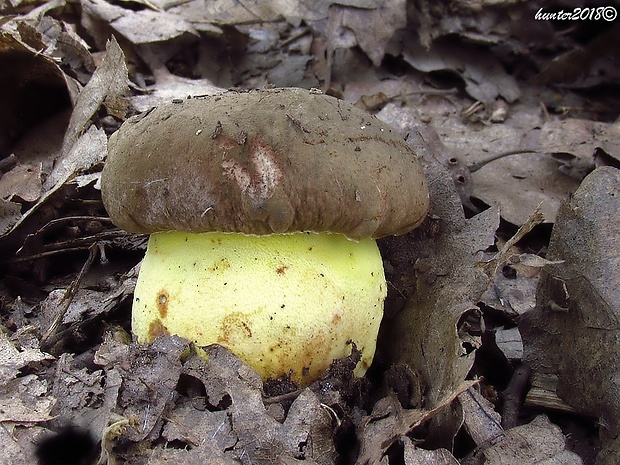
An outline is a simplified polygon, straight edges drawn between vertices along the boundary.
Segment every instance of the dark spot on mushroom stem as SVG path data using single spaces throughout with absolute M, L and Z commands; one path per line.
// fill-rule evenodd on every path
M 156 304 L 161 318 L 164 319 L 166 318 L 168 311 L 169 296 L 168 292 L 163 288 L 157 295 L 157 300 Z
M 241 322 L 245 330 L 247 337 L 252 337 L 252 333 L 251 329 L 248 324 L 244 321 Z
M 284 275 L 289 267 L 286 265 L 281 265 L 281 266 L 277 268 L 276 272 L 280 275 Z
M 149 326 L 148 337 L 148 341 L 153 341 L 157 338 L 163 336 L 169 335 L 168 329 L 164 326 L 160 320 L 156 319 L 151 322 Z

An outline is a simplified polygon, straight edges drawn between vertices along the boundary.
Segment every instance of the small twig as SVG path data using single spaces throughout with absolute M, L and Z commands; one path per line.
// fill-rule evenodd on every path
M 74 216 L 70 216 L 58 218 L 51 220 L 39 229 L 33 234 L 28 235 L 28 237 L 35 236 L 39 235 L 45 232 L 49 229 L 57 225 L 72 221 L 98 221 L 104 223 L 112 223 L 111 219 L 109 217 L 91 216 L 78 215 Z
M 491 260 L 478 262 L 475 266 L 481 267 L 489 279 L 493 280 L 499 268 L 510 259 L 511 249 L 517 243 L 537 225 L 544 221 L 544 216 L 540 211 L 542 204 L 541 203 L 527 220 L 517 231 L 504 245 L 495 255 Z
M 305 29 L 299 33 L 294 35 L 283 41 L 282 41 L 281 45 L 282 47 L 286 46 L 295 41 L 307 35 L 311 32 L 310 29 Z
M 63 253 L 70 252 L 75 252 L 82 251 L 90 249 L 91 245 L 87 246 L 83 246 L 67 248 L 42 252 L 28 256 L 22 257 L 13 257 L 9 259 L 4 261 L 0 261 L 0 264 L 15 263 L 25 262 L 34 260 Z
M 294 399 L 299 396 L 303 389 L 297 389 L 297 390 L 276 396 L 271 397 L 263 398 L 263 403 L 267 405 L 270 404 L 278 403 L 289 400 Z
M 405 300 L 407 299 L 407 296 L 397 287 L 389 280 L 386 280 L 387 284 L 393 288 L 400 296 L 402 298 Z
M 472 164 L 467 167 L 472 174 L 477 171 L 491 162 L 499 159 L 514 155 L 523 154 L 544 154 L 547 152 L 541 152 L 537 150 L 523 149 L 508 151 L 493 155 L 490 157 L 480 161 Z
M 331 418 L 332 416 L 335 421 L 336 421 L 337 427 L 341 427 L 342 421 L 339 417 L 337 413 L 333 408 L 326 404 L 322 403 L 320 403 L 320 407 L 327 411 Z
M 93 235 L 74 239 L 67 241 L 57 242 L 44 246 L 47 250 L 26 256 L 17 256 L 9 258 L 5 260 L 0 260 L 0 264 L 25 262 L 34 260 L 61 253 L 81 251 L 90 249 L 94 243 L 98 243 L 103 240 L 130 235 L 129 233 L 117 229 L 113 230 L 107 231 Z M 18 253 L 24 248 L 22 247 L 17 253 Z
M 66 290 L 58 306 L 58 312 L 50 326 L 41 339 L 41 349 L 45 351 L 52 347 L 57 341 L 57 330 L 61 324 L 64 317 L 79 288 L 81 282 L 93 263 L 97 254 L 98 249 L 96 243 L 90 246 L 89 251 L 89 256 L 77 276 Z
M 456 94 L 458 91 L 458 89 L 454 87 L 447 89 L 433 89 L 435 88 L 422 89 L 406 92 L 405 91 L 404 96 L 421 95 L 437 95 Z
M 514 372 L 507 388 L 502 393 L 503 401 L 502 414 L 502 427 L 506 430 L 517 426 L 518 420 L 519 409 L 521 405 L 525 390 L 531 374 L 531 370 L 529 366 L 525 365 L 520 365 Z

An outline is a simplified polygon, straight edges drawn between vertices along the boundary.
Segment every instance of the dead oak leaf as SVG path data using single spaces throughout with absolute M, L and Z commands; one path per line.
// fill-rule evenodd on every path
M 285 420 L 281 423 L 269 415 L 263 403 L 261 391 L 262 383 L 257 374 L 226 349 L 220 346 L 214 345 L 205 348 L 207 363 L 204 358 L 195 355 L 184 364 L 184 372 L 201 380 L 205 386 L 211 404 L 219 404 L 219 398 L 228 396 L 230 403 L 228 409 L 232 430 L 238 439 L 234 449 L 237 458 L 247 460 L 254 464 L 273 464 L 291 459 L 311 461 L 317 464 L 333 464 L 335 457 L 335 451 L 332 440 L 332 428 L 330 414 L 323 409 L 317 396 L 309 389 L 304 389 L 291 406 Z

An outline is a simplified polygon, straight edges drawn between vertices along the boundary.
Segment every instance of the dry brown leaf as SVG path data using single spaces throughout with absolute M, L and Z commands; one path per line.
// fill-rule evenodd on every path
M 155 11 L 148 9 L 136 11 L 111 4 L 103 0 L 82 0 L 82 6 L 86 15 L 93 19 L 101 21 L 134 44 L 140 44 L 169 41 L 186 35 L 195 36 L 199 35 L 192 24 L 181 16 L 167 11 Z
M 391 394 L 381 399 L 375 404 L 371 413 L 357 420 L 358 438 L 360 449 L 356 464 L 360 465 L 380 463 L 389 447 L 416 427 L 440 414 L 449 407 L 453 400 L 477 382 L 469 381 L 462 383 L 451 392 L 435 402 L 435 407 L 431 409 L 403 409 L 396 395 Z
M 92 73 L 95 69 L 95 64 L 92 56 L 89 51 L 89 47 L 85 41 L 77 34 L 72 26 L 57 19 L 49 16 L 43 16 L 36 22 L 36 30 L 41 34 L 41 38 L 44 42 L 47 48 L 46 52 L 49 56 L 54 57 L 62 66 L 67 66 L 77 73 L 82 72 Z M 56 2 L 58 6 L 64 5 L 64 0 Z M 53 2 L 48 2 L 48 6 Z
M 480 301 L 490 307 L 504 312 L 508 315 L 514 317 L 522 314 L 534 308 L 536 299 L 535 298 L 538 281 L 538 276 L 524 276 L 519 272 L 513 277 L 507 277 L 500 271 L 494 278 L 492 286 L 481 296 Z
M 65 134 L 59 158 L 44 185 L 45 194 L 14 224 L 7 234 L 14 230 L 70 179 L 79 173 L 87 170 L 104 160 L 107 152 L 107 138 L 103 130 L 89 125 L 90 119 L 98 109 L 108 101 L 115 101 L 127 90 L 127 70 L 123 53 L 115 39 L 109 41 L 106 57 L 78 98 Z
M 499 220 L 497 211 L 491 209 L 469 220 L 465 219 L 461 203 L 450 174 L 436 163 L 435 151 L 445 158 L 443 145 L 432 128 L 415 121 L 410 113 L 392 106 L 379 114 L 388 122 L 395 121 L 399 130 L 407 135 L 407 140 L 416 153 L 427 162 L 426 173 L 431 194 L 431 212 L 421 227 L 409 234 L 398 238 L 387 238 L 382 249 L 385 259 L 398 268 L 405 284 L 405 308 L 392 318 L 388 315 L 382 324 L 378 347 L 388 353 L 392 362 L 406 364 L 420 373 L 428 395 L 424 406 L 431 409 L 438 400 L 452 392 L 461 384 L 473 364 L 474 351 L 480 344 L 480 339 L 469 330 L 480 323 L 480 313 L 476 304 L 489 285 L 487 278 L 475 265 L 485 249 L 492 245 Z
M 519 228 L 515 234 L 505 243 L 493 258 L 479 262 L 475 265 L 481 268 L 490 280 L 493 280 L 497 274 L 499 269 L 515 255 L 513 247 L 527 234 L 537 225 L 543 222 L 544 218 L 540 211 L 541 205 L 539 205 L 528 218 Z
M 221 452 L 233 448 L 238 439 L 232 428 L 228 413 L 222 409 L 211 412 L 205 409 L 200 409 L 190 400 L 189 400 L 176 406 L 176 408 L 167 415 L 167 422 L 164 427 L 162 435 L 168 442 L 177 440 L 194 447 L 201 445 L 206 442 L 209 447 Z
M 620 56 L 616 45 L 620 39 L 620 28 L 617 23 L 611 27 L 605 28 L 603 32 L 595 36 L 584 46 L 569 50 L 557 57 L 544 69 L 536 76 L 535 81 L 539 83 L 568 84 L 576 88 L 592 87 L 617 81 L 620 76 L 616 64 Z
M 34 48 L 23 41 L 17 29 L 18 22 L 11 22 L 0 25 L 0 68 L 4 70 L 0 77 L 0 151 L 7 153 L 14 142 L 33 125 L 69 104 L 69 89 L 74 86 L 73 81 L 64 74 L 54 59 L 46 55 L 43 49 Z M 34 45 L 43 48 L 43 42 Z M 37 35 L 32 41 L 41 38 Z
M 19 164 L 10 171 L 4 174 L 0 180 L 0 198 L 11 201 L 15 197 L 27 202 L 32 202 L 38 199 L 42 191 L 40 167 L 27 164 Z
M 22 368 L 33 362 L 37 362 L 54 359 L 51 355 L 45 353 L 36 348 L 23 348 L 20 350 L 11 342 L 6 334 L 0 332 L 0 387 L 4 385 L 17 376 Z
M 499 206 L 503 218 L 516 225 L 522 225 L 536 206 L 539 205 L 546 222 L 553 222 L 560 202 L 577 188 L 578 180 L 558 172 L 558 163 L 549 157 L 536 154 L 523 154 L 508 157 L 492 162 L 473 174 L 474 186 L 473 196 L 490 205 Z M 515 202 L 516 197 L 519 201 Z
M 336 2 L 332 0 L 279 0 L 268 2 L 225 0 L 212 0 L 206 5 L 198 0 L 193 0 L 202 6 L 203 17 L 194 19 L 207 20 L 220 25 L 231 25 L 248 23 L 271 22 L 280 20 L 284 18 L 293 22 L 298 22 L 303 19 L 310 22 L 323 20 L 327 18 L 330 6 L 335 3 L 342 5 L 365 9 L 377 8 L 381 3 L 376 0 L 341 0 Z M 177 7 L 170 8 L 171 12 L 184 8 L 184 4 Z
M 107 153 L 107 138 L 103 129 L 99 129 L 92 125 L 71 144 L 67 148 L 68 152 L 64 152 L 47 179 L 44 184 L 44 189 L 46 189 L 46 198 L 78 173 L 85 171 L 100 163 L 104 160 Z
M 421 372 L 429 393 L 427 406 L 432 407 L 441 398 L 454 389 L 463 381 L 472 365 L 475 352 L 481 341 L 468 333 L 468 324 L 477 325 L 474 321 L 480 318 L 479 310 L 476 304 L 488 285 L 487 277 L 475 265 L 484 250 L 494 243 L 494 236 L 499 220 L 496 210 L 490 209 L 468 220 L 464 217 L 461 205 L 449 175 L 435 164 L 427 167 L 427 177 L 431 194 L 431 212 L 425 223 L 419 229 L 397 241 L 399 248 L 409 250 L 416 263 L 410 277 L 415 283 L 415 293 L 408 300 L 404 309 L 390 321 L 385 321 L 381 339 L 393 361 L 404 363 Z M 468 317 L 474 320 L 467 324 Z
M 408 438 L 403 438 L 404 446 L 404 465 L 459 465 L 458 461 L 449 451 L 445 449 L 427 450 L 415 447 L 413 441 Z
M 102 370 L 91 370 L 84 367 L 77 367 L 72 354 L 63 354 L 59 357 L 54 376 L 54 383 L 51 391 L 57 401 L 52 412 L 61 424 L 74 426 L 87 429 L 96 437 L 101 437 L 101 432 L 107 424 L 110 413 L 110 401 L 105 401 L 111 377 L 104 378 Z
M 349 48 L 358 45 L 370 59 L 374 66 L 380 66 L 385 54 L 385 49 L 389 41 L 397 30 L 406 26 L 406 2 L 402 0 L 390 0 L 377 3 L 373 9 L 362 9 L 356 5 L 345 6 L 338 2 L 330 7 L 329 14 L 329 23 L 327 36 L 328 44 L 332 51 L 338 48 Z
M 186 372 L 202 381 L 212 404 L 218 404 L 222 398 L 229 397 L 232 403 L 229 409 L 232 429 L 238 440 L 233 450 L 238 459 L 245 458 L 252 463 L 269 465 L 285 459 L 301 459 L 313 461 L 318 464 L 332 464 L 335 457 L 335 451 L 331 440 L 332 431 L 330 415 L 321 405 L 316 395 L 308 389 L 303 390 L 291 406 L 283 423 L 277 421 L 269 415 L 263 403 L 260 388 L 262 384 L 260 377 L 224 348 L 216 345 L 205 348 L 209 361 L 205 367 L 203 358 L 194 357 L 185 364 Z
M 39 442 L 49 431 L 39 426 L 30 426 L 26 428 L 10 427 L 13 425 L 5 425 L 0 425 L 0 442 L 2 445 L 2 457 L 3 463 L 13 465 L 31 465 L 37 463 L 37 459 L 35 455 L 35 449 L 32 445 Z
M 617 147 L 620 142 L 620 125 L 579 119 L 554 119 L 536 124 L 538 117 L 525 119 L 526 114 L 519 118 L 534 124 L 530 129 L 514 123 L 516 115 L 500 128 L 496 126 L 477 133 L 477 138 L 483 136 L 489 138 L 486 142 L 474 139 L 466 142 L 477 166 L 483 158 L 481 148 L 493 141 L 493 152 L 495 156 L 521 150 L 531 150 L 533 153 L 518 153 L 490 162 L 473 174 L 474 184 L 473 195 L 488 204 L 500 206 L 503 217 L 513 224 L 521 225 L 528 216 L 527 207 L 532 211 L 536 204 L 543 202 L 542 211 L 547 222 L 553 222 L 561 201 L 576 190 L 581 179 L 595 167 L 594 153 L 598 147 L 614 158 L 620 157 Z M 514 198 L 519 198 L 519 202 L 514 202 Z
M 9 232 L 17 223 L 21 217 L 21 205 L 17 203 L 3 200 L 4 199 L 0 199 L 0 236 L 1 236 Z
M 180 448 L 167 447 L 164 445 L 157 445 L 148 456 L 147 465 L 168 465 L 172 464 L 195 465 L 202 465 L 206 464 L 213 465 L 238 465 L 239 461 L 224 453 L 215 445 L 208 435 L 195 447 L 179 449 Z
M 535 371 L 558 375 L 558 393 L 563 400 L 584 413 L 598 416 L 603 426 L 599 432 L 609 450 L 599 453 L 599 463 L 614 463 L 613 454 L 620 455 L 620 382 L 619 370 L 620 348 L 617 342 L 620 332 L 620 248 L 618 232 L 620 228 L 620 171 L 611 167 L 601 167 L 586 177 L 571 199 L 563 203 L 554 226 L 547 257 L 564 262 L 547 266 L 543 272 L 538 290 L 536 310 L 528 313 L 519 322 L 525 345 L 525 361 L 531 364 Z
M 271 417 L 263 403 L 261 378 L 229 351 L 219 346 L 209 346 L 199 355 L 189 350 L 189 343 L 177 337 L 163 337 L 148 345 L 118 343 L 108 337 L 97 353 L 95 361 L 104 367 L 106 391 L 95 393 L 104 402 L 97 402 L 98 407 L 90 410 L 89 417 L 101 424 L 102 418 L 113 419 L 112 410 L 120 413 L 121 437 L 135 443 L 123 457 L 143 457 L 144 441 L 158 441 L 161 434 L 166 441 L 185 444 L 184 450 L 157 445 L 148 463 L 159 464 L 169 460 L 179 460 L 187 464 L 202 463 L 208 458 L 209 463 L 230 464 L 236 460 L 270 464 L 282 461 L 302 459 L 311 464 L 332 464 L 335 456 L 332 440 L 331 418 L 314 393 L 307 388 L 295 399 L 282 423 Z M 202 397 L 180 395 L 179 386 L 205 386 Z M 106 453 L 111 460 L 115 460 L 114 444 L 116 440 L 113 436 L 106 444 Z M 86 392 L 90 389 L 87 381 L 77 392 Z M 73 376 L 76 371 L 69 369 L 64 376 Z
M 539 150 L 547 153 L 570 154 L 574 156 L 573 166 L 580 159 L 582 164 L 586 164 L 584 168 L 593 170 L 593 155 L 596 148 L 600 148 L 615 158 L 620 160 L 620 122 L 608 123 L 572 118 L 554 119 L 546 121 L 538 134 Z M 587 162 L 591 162 L 588 167 Z
M 30 374 L 12 380 L 2 386 L 0 390 L 0 427 L 4 424 L 8 423 L 13 424 L 33 424 L 39 422 L 44 422 L 53 419 L 51 412 L 56 400 L 55 398 L 47 394 L 48 386 L 47 382 L 36 375 Z
M 452 39 L 433 42 L 432 46 L 427 50 L 419 42 L 412 40 L 405 47 L 403 51 L 404 59 L 413 67 L 423 72 L 442 71 L 450 71 L 460 75 L 465 82 L 465 91 L 475 99 L 485 103 L 489 103 L 500 97 L 511 103 L 519 98 L 520 90 L 516 80 L 506 72 L 498 60 L 491 53 Z
M 414 0 L 410 6 L 410 15 L 415 18 L 416 30 L 421 42 L 425 47 L 429 47 L 435 39 L 448 35 L 457 35 L 472 43 L 485 44 L 501 44 L 513 53 L 520 54 L 528 50 L 528 45 L 533 42 L 546 44 L 554 38 L 554 30 L 549 21 L 536 21 L 532 19 L 540 6 L 535 4 L 521 3 L 517 4 L 510 0 L 498 0 L 478 2 L 468 1 L 460 1 L 456 3 L 450 4 L 450 14 L 443 3 L 430 3 L 420 0 Z
M 183 352 L 188 350 L 189 343 L 177 337 L 158 338 L 154 343 L 147 346 L 135 344 L 131 346 L 129 356 L 130 364 L 121 367 L 122 385 L 119 391 L 118 406 L 123 409 L 123 417 L 139 419 L 135 428 L 128 428 L 124 437 L 133 441 L 139 441 L 151 436 L 158 437 L 159 432 L 156 426 L 161 423 L 163 413 L 175 396 L 174 391 L 177 385 L 182 368 L 181 359 Z
M 540 464 L 551 465 L 582 465 L 582 460 L 578 455 L 566 449 L 566 440 L 560 428 L 549 421 L 545 415 L 540 415 L 528 424 L 516 427 L 506 431 L 503 440 L 479 452 L 477 461 L 468 462 L 474 465 L 482 464 L 489 465 L 501 465 L 510 463 L 528 465 Z
M 117 101 L 128 89 L 128 83 L 127 70 L 124 53 L 113 36 L 109 41 L 106 48 L 106 55 L 86 86 L 82 90 L 74 107 L 63 142 L 60 164 L 67 159 L 81 135 L 87 130 L 91 118 L 100 107 L 110 101 Z M 53 181 L 47 182 L 47 186 L 55 186 L 59 181 L 67 178 L 67 167 L 59 168 L 59 173 L 52 172 Z M 75 173 L 79 169 L 87 169 L 93 161 L 88 159 L 84 164 L 74 168 L 69 175 Z
M 176 463 L 181 463 L 189 465 L 201 465 L 207 463 L 217 465 L 233 465 L 239 463 L 233 459 L 232 454 L 226 454 L 225 451 L 233 449 L 237 441 L 237 437 L 232 429 L 228 411 L 211 411 L 197 408 L 190 400 L 175 407 L 166 417 L 166 422 L 161 436 L 168 442 L 179 441 L 187 445 L 184 449 L 166 447 L 166 445 L 157 446 L 148 461 L 149 465 Z
M 514 328 L 506 329 L 501 328 L 495 331 L 494 337 L 496 346 L 502 353 L 506 359 L 514 363 L 516 363 L 521 360 L 523 356 L 523 344 L 521 335 L 517 327 Z M 528 310 L 532 308 L 531 306 Z
M 501 441 L 504 437 L 504 430 L 501 425 L 501 416 L 494 410 L 494 406 L 477 391 L 472 387 L 458 397 L 462 407 L 463 412 L 465 429 L 471 438 L 478 447 L 491 445 Z

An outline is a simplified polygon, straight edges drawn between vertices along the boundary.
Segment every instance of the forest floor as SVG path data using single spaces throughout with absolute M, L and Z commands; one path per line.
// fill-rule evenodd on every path
M 172 0 L 50 0 L 7 0 L 0 4 L 0 438 L 0 463 L 13 464 L 248 464 L 336 464 L 620 463 L 620 344 L 620 238 L 620 24 L 615 6 L 563 3 L 397 0 L 284 0 L 276 2 Z M 148 238 L 115 228 L 102 203 L 100 182 L 111 136 L 127 118 L 164 103 L 218 94 L 230 89 L 259 89 L 268 87 L 314 88 L 366 110 L 398 131 L 423 162 L 431 194 L 431 211 L 421 227 L 405 235 L 379 239 L 389 289 L 374 363 L 363 380 L 353 377 L 354 355 L 336 362 L 322 378 L 303 390 L 285 380 L 265 382 L 231 353 L 218 346 L 207 346 L 205 360 L 188 341 L 167 335 L 148 345 L 132 341 L 130 316 L 135 283 Z

